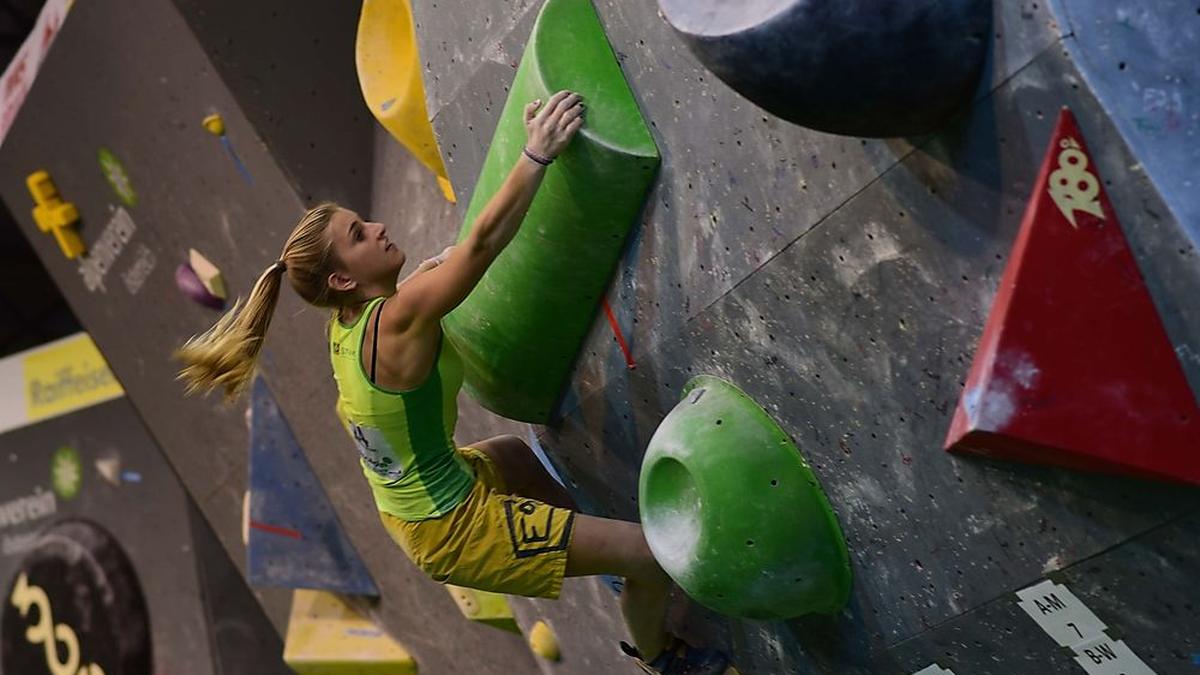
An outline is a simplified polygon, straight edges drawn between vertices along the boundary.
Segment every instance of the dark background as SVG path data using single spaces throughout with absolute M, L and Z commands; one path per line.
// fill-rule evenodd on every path
M 80 325 L 25 238 L 20 232 L 12 215 L 4 205 L 0 205 L 0 358 L 79 331 Z M 0 73 L 7 66 L 31 29 L 45 0 L 0 0 Z

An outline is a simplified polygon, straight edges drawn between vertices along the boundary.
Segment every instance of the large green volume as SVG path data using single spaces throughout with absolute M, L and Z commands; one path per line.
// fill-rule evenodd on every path
M 582 93 L 587 107 L 586 122 L 567 150 L 550 166 L 518 234 L 464 302 L 442 324 L 464 359 L 466 389 L 485 407 L 505 417 L 536 423 L 548 422 L 619 257 L 624 239 L 634 223 L 653 182 L 659 161 L 657 149 L 614 55 L 590 0 L 548 0 L 538 17 L 480 173 L 460 237 L 465 236 L 480 210 L 498 189 L 521 154 L 526 138 L 523 120 L 523 105 L 534 99 L 548 100 L 555 91 L 566 89 Z
M 726 615 L 764 620 L 787 619 L 811 613 L 835 613 L 847 604 L 851 589 L 850 559 L 839 524 L 817 480 L 786 432 L 759 406 L 736 386 L 716 377 L 700 375 L 685 385 L 683 400 L 666 416 L 651 440 L 644 457 L 639 484 L 639 509 L 647 542 L 662 568 L 696 601 Z

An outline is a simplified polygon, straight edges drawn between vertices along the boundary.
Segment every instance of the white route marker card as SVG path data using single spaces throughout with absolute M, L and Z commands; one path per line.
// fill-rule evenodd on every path
M 1153 670 L 1146 664 L 1121 640 L 1113 640 L 1105 636 L 1096 640 L 1075 646 L 1076 660 L 1090 675 L 1155 675 Z
M 1020 599 L 1019 606 L 1049 635 L 1057 641 L 1060 646 L 1069 647 L 1105 636 L 1103 632 L 1107 626 L 1093 613 L 1067 588 L 1047 580 L 1016 593 Z
M 1047 579 L 1035 585 L 1017 592 L 1019 606 L 1051 637 L 1061 646 L 1070 648 L 1075 654 L 1075 661 L 1090 675 L 1155 675 L 1154 671 L 1144 662 L 1121 640 L 1114 640 L 1104 633 L 1107 626 L 1067 588 Z
M 934 663 L 919 671 L 913 673 L 912 675 L 955 675 L 952 670 L 943 668 L 939 664 Z

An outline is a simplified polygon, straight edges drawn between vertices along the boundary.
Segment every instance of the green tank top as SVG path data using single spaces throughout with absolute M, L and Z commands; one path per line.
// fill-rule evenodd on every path
M 474 482 L 474 472 L 456 451 L 453 435 L 457 419 L 457 394 L 462 384 L 463 370 L 460 356 L 443 333 L 439 345 L 435 365 L 426 380 L 415 389 L 401 392 L 387 390 L 371 382 L 362 365 L 361 355 L 365 341 L 371 337 L 370 322 L 366 320 L 385 298 L 370 301 L 352 325 L 346 326 L 334 315 L 330 322 L 330 355 L 339 393 L 338 414 L 360 453 L 360 462 L 379 510 L 409 521 L 438 517 L 450 511 L 466 497 Z

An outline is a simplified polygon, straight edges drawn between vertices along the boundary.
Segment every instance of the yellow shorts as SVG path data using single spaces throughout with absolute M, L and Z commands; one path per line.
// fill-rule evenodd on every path
M 380 513 L 385 529 L 416 565 L 436 581 L 488 591 L 534 597 L 557 598 L 561 590 L 575 513 L 534 500 L 508 494 L 502 477 L 492 461 L 480 450 L 467 447 L 458 450 L 475 471 L 476 481 L 465 500 L 452 511 L 438 518 L 416 521 L 407 521 L 387 513 Z

